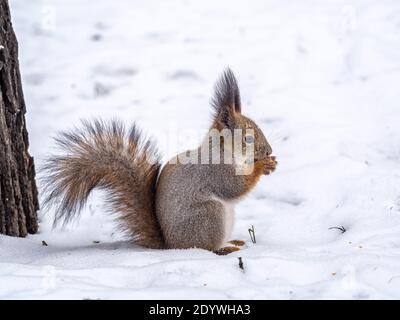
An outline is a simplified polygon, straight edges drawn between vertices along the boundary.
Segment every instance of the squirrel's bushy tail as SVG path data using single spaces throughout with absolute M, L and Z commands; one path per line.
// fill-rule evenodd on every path
M 90 122 L 84 121 L 81 129 L 62 133 L 55 139 L 63 154 L 50 157 L 45 164 L 43 170 L 44 177 L 45 205 L 54 205 L 56 209 L 55 224 L 59 221 L 65 223 L 78 216 L 92 190 L 97 187 L 107 190 L 107 201 L 112 211 L 117 213 L 121 228 L 128 233 L 134 242 L 143 246 L 153 248 L 162 248 L 164 243 L 162 233 L 155 212 L 155 190 L 157 177 L 160 169 L 159 157 L 155 146 L 148 140 L 143 139 L 140 132 L 135 125 L 127 133 L 122 123 L 118 121 L 104 122 L 100 120 L 95 120 Z

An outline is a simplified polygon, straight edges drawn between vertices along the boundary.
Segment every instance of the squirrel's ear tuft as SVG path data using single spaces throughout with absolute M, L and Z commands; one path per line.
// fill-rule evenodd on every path
M 241 104 L 239 88 L 235 77 L 233 73 L 228 67 L 223 73 L 215 85 L 215 92 L 211 102 L 215 112 L 215 120 L 220 123 L 230 128 L 234 122 L 235 115 L 241 113 Z

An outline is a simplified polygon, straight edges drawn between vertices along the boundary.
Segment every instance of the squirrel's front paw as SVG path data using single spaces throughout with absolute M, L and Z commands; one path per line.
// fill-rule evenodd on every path
M 241 250 L 239 249 L 241 248 L 230 246 L 226 246 L 228 247 L 224 247 L 214 251 L 215 254 L 220 255 L 227 255 L 233 252 Z
M 267 175 L 268 175 L 274 171 L 275 171 L 276 167 L 278 163 L 275 156 L 270 156 L 264 159 L 264 174 Z

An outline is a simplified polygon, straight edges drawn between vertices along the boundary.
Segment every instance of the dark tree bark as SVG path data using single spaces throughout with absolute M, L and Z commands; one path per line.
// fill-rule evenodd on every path
M 36 233 L 38 228 L 37 213 L 39 208 L 38 201 L 33 158 L 28 154 L 28 137 L 25 120 L 26 109 L 23 94 L 19 69 L 17 40 L 12 27 L 8 0 L 0 0 L 0 234 L 23 237 L 30 233 Z

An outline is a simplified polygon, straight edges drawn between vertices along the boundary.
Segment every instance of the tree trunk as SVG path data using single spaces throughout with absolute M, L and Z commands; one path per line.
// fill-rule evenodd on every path
M 38 229 L 37 212 L 39 208 L 38 201 L 33 158 L 28 154 L 28 137 L 25 120 L 26 109 L 23 94 L 19 69 L 17 40 L 12 27 L 8 0 L 0 0 L 0 234 L 23 237 L 30 233 L 36 233 Z

